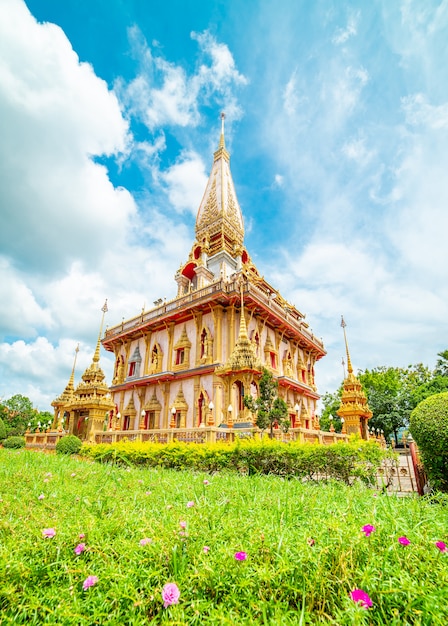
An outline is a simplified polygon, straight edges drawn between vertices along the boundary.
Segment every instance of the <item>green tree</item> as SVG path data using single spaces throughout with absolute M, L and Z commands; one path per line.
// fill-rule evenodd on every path
M 278 397 L 278 384 L 271 373 L 263 367 L 262 376 L 259 383 L 259 393 L 258 397 L 254 399 L 251 395 L 244 396 L 244 405 L 256 414 L 256 425 L 262 430 L 270 427 L 270 438 L 272 438 L 274 425 L 277 424 L 286 432 L 290 425 L 287 405 L 284 400 Z
M 331 426 L 331 420 L 336 432 L 341 432 L 342 428 L 342 423 L 339 416 L 337 414 L 338 409 L 340 408 L 342 392 L 342 384 L 336 392 L 332 393 L 326 392 L 322 398 L 322 413 L 319 421 L 321 430 L 325 431 L 329 431 Z M 330 420 L 330 415 L 334 419 Z
M 436 363 L 436 367 L 434 371 L 434 376 L 441 376 L 448 377 L 448 349 L 438 353 L 439 358 Z
M 16 394 L 7 400 L 0 402 L 0 416 L 4 422 L 8 433 L 23 434 L 30 423 L 32 429 L 36 429 L 38 421 L 42 424 L 52 422 L 53 418 L 52 414 L 46 411 L 41 413 L 33 407 L 31 400 L 27 397 L 20 394 Z
M 369 422 L 369 428 L 376 430 L 383 430 L 387 440 L 393 433 L 396 443 L 398 443 L 398 433 L 399 429 L 408 425 L 411 412 L 415 405 L 413 393 L 416 389 L 430 380 L 432 375 L 431 371 L 421 364 L 405 368 L 381 366 L 370 370 L 366 370 L 358 375 L 368 399 L 369 406 L 372 411 L 373 415 Z
M 432 486 L 443 491 L 448 491 L 448 392 L 433 395 L 422 401 L 411 413 L 410 430 L 419 447 L 425 469 Z

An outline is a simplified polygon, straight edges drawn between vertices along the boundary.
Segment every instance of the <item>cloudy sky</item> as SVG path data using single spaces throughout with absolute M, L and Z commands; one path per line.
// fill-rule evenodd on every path
M 314 334 L 323 338 L 328 354 L 315 368 L 320 393 L 336 390 L 342 378 L 344 349 L 340 317 L 344 313 L 354 369 L 422 362 L 433 368 L 438 352 L 448 347 L 448 0 L 350 0 L 253 0 L 164 0 L 89 0 L 0 0 L 0 398 L 22 392 L 44 411 L 67 384 L 78 342 L 77 381 L 93 356 L 105 297 L 110 305 L 105 322 L 111 326 L 137 314 L 159 298 L 176 296 L 175 273 L 193 243 L 195 219 L 219 137 L 221 109 L 227 111 L 226 132 L 233 176 L 245 220 L 247 248 L 261 273 L 305 314 Z M 110 382 L 113 361 L 103 351 L 102 364 Z

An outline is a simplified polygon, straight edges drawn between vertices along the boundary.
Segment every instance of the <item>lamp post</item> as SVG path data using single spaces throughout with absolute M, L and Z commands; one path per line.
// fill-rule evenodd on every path
M 299 414 L 300 412 L 300 407 L 297 401 L 294 407 L 294 410 L 296 414 L 296 418 L 295 427 L 297 427 L 297 428 L 301 426 Z
M 214 418 L 213 414 L 214 408 L 214 404 L 211 400 L 208 406 L 209 410 L 207 424 L 209 426 L 213 426 L 214 424 Z M 201 425 L 202 427 L 202 422 Z
M 40 431 L 41 426 L 41 422 L 40 421 L 37 423 L 37 427 L 36 432 L 39 433 Z
M 345 420 L 342 416 L 341 419 L 341 426 L 342 424 L 341 432 L 342 434 L 346 434 L 345 424 Z
M 228 418 L 227 422 L 228 428 L 232 428 L 233 426 L 233 415 L 232 417 L 233 408 L 231 404 L 229 404 L 227 409 L 228 413 Z
M 115 431 L 116 430 L 120 430 L 121 414 L 119 411 L 116 415 Z
M 176 428 L 176 414 L 177 412 L 175 407 L 174 405 L 171 409 L 171 420 L 170 427 L 172 428 Z
M 141 418 L 139 427 L 142 431 L 145 428 L 145 424 L 146 412 L 143 408 L 141 411 Z
M 334 419 L 332 414 L 329 415 L 330 427 L 330 432 L 334 432 L 335 430 L 333 422 Z
M 26 433 L 29 433 L 30 431 L 31 426 L 31 422 L 28 422 L 27 430 Z

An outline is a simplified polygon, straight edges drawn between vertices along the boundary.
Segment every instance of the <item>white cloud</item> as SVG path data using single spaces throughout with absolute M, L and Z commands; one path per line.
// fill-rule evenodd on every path
M 357 32 L 357 24 L 359 20 L 359 12 L 358 14 L 350 16 L 348 20 L 346 28 L 338 28 L 332 40 L 335 45 L 340 45 L 346 43 L 351 37 L 356 36 Z
M 355 162 L 360 166 L 365 167 L 372 159 L 375 154 L 375 150 L 369 150 L 366 145 L 366 140 L 363 136 L 362 138 L 354 138 L 349 140 L 344 143 L 341 150 L 344 156 L 348 159 Z
M 0 219 L 0 243 L 3 253 L 24 267 L 32 267 L 36 271 L 60 270 L 67 262 L 81 255 L 86 259 L 92 259 L 126 228 L 135 211 L 135 205 L 129 193 L 122 189 L 114 189 L 108 178 L 106 169 L 90 159 L 96 155 L 110 155 L 128 149 L 128 126 L 122 117 L 116 96 L 107 89 L 106 83 L 98 78 L 88 64 L 81 63 L 61 29 L 53 24 L 38 24 L 21 1 L 10 0 L 0 5 L 0 123 L 2 140 L 0 144 L 0 174 L 2 181 L 0 197 L 3 208 Z
M 414 126 L 425 126 L 434 130 L 448 130 L 448 102 L 438 105 L 432 105 L 428 102 L 428 98 L 423 93 L 416 93 L 402 98 L 402 106 L 405 113 L 407 124 Z
M 197 153 L 192 151 L 182 153 L 176 163 L 163 173 L 161 174 L 161 178 L 167 188 L 168 197 L 172 206 L 179 211 L 187 210 L 196 215 L 208 180 L 203 161 Z
M 131 42 L 141 63 L 140 73 L 127 85 L 120 79 L 116 84 L 116 89 L 130 114 L 140 119 L 152 131 L 163 125 L 183 126 L 196 126 L 200 120 L 199 107 L 212 101 L 224 108 L 229 119 L 234 120 L 240 118 L 242 114 L 234 92 L 236 87 L 247 84 L 247 80 L 236 68 L 233 57 L 226 45 L 218 42 L 207 30 L 202 33 L 191 33 L 191 37 L 198 42 L 203 59 L 195 73 L 189 76 L 184 68 L 168 61 L 161 56 L 154 55 L 138 28 L 134 27 L 129 32 Z

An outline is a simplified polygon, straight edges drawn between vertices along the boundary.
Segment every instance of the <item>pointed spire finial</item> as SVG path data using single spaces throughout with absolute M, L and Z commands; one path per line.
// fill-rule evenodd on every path
M 96 364 L 99 362 L 100 358 L 100 347 L 102 331 L 104 322 L 104 318 L 105 314 L 108 310 L 107 302 L 107 298 L 102 308 L 101 309 L 102 313 L 102 317 L 100 327 L 97 343 L 93 359 L 93 363 Z
M 240 283 L 240 288 L 241 310 L 240 327 L 239 332 L 239 338 L 248 338 L 247 329 L 245 320 L 244 309 L 243 288 L 243 280 L 241 280 Z
M 221 132 L 219 144 L 218 149 L 222 148 L 225 149 L 225 122 L 226 114 L 223 112 L 221 112 Z
M 354 373 L 353 372 L 353 370 L 350 357 L 348 346 L 345 329 L 346 327 L 346 323 L 342 315 L 341 316 L 341 327 L 343 328 L 344 338 L 346 348 L 347 358 L 347 366 L 348 374 Z

